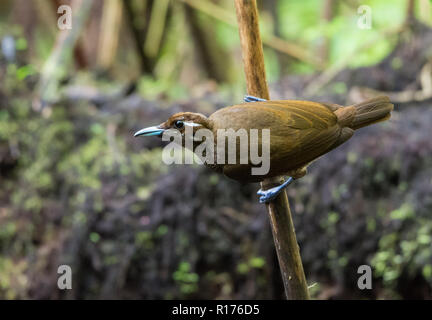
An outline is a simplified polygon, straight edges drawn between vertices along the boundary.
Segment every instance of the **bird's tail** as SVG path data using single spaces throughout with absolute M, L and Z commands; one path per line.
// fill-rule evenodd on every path
M 391 112 L 394 107 L 387 96 L 380 96 L 351 106 L 354 107 L 356 111 L 353 119 L 349 126 L 351 128 L 355 130 L 375 123 L 380 122 L 387 120 L 391 117 Z
M 391 114 L 390 114 L 393 109 L 393 105 L 390 101 L 388 97 L 384 96 L 380 96 L 351 106 L 343 107 L 338 108 L 335 113 L 338 118 L 338 123 L 343 127 L 347 127 L 355 130 L 365 126 L 379 122 L 384 121 L 390 118 Z

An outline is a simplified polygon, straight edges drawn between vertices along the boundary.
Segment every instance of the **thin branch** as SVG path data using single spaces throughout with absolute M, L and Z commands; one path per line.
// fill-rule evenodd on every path
M 309 299 L 309 295 L 298 245 L 295 233 L 286 191 L 284 190 L 277 198 L 267 204 L 267 209 L 269 216 L 274 240 L 277 253 L 286 295 L 288 299 Z M 256 0 L 235 0 L 235 4 L 239 29 L 247 87 L 248 94 L 267 99 L 269 99 L 269 92 L 266 80 L 263 51 L 259 30 Z M 275 179 L 266 179 L 261 184 L 263 189 L 267 189 L 279 183 L 281 178 Z

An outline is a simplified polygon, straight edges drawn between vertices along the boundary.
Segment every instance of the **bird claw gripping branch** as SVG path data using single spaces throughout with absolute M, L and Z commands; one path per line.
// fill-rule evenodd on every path
M 254 96 L 246 95 L 244 98 L 244 100 L 246 103 L 251 102 L 256 102 L 260 101 L 263 102 L 268 100 L 260 98 Z
M 260 195 L 259 202 L 262 203 L 267 203 L 273 200 L 278 196 L 280 192 L 294 181 L 294 177 L 288 177 L 288 179 L 280 185 L 266 190 L 261 190 L 263 189 L 258 190 L 257 194 Z
M 374 98 L 351 106 L 341 106 L 336 104 L 294 100 L 266 100 L 252 96 L 245 96 L 244 103 L 220 109 L 208 117 L 199 113 L 183 112 L 175 114 L 166 121 L 159 125 L 136 131 L 135 136 L 161 136 L 167 131 L 174 129 L 181 133 L 181 139 L 177 144 L 190 149 L 198 155 L 198 144 L 194 139 L 192 144 L 188 145 L 185 137 L 188 129 L 195 133 L 200 129 L 207 129 L 215 138 L 220 130 L 239 132 L 243 129 L 249 135 L 247 141 L 252 141 L 252 130 L 269 131 L 269 167 L 267 172 L 258 175 L 253 173 L 256 166 L 255 161 L 237 162 L 233 163 L 228 161 L 203 162 L 208 166 L 232 179 L 245 183 L 252 182 L 261 182 L 266 179 L 281 176 L 290 176 L 287 180 L 279 186 L 266 190 L 258 190 L 261 203 L 271 201 L 287 186 L 294 180 L 303 177 L 309 164 L 318 158 L 350 139 L 357 129 L 389 119 L 393 106 L 388 97 L 383 96 Z M 207 137 L 203 143 L 211 145 L 216 157 L 216 151 L 223 151 L 224 157 L 229 151 L 226 144 L 218 147 L 218 140 L 213 139 L 208 142 Z M 264 151 L 264 133 L 258 141 L 259 147 Z M 241 158 L 241 148 L 236 148 L 235 153 L 236 160 Z

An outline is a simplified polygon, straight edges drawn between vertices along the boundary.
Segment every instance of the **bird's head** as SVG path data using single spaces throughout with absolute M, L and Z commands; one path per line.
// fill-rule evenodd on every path
M 207 117 L 202 114 L 198 113 L 186 112 L 182 112 L 173 115 L 166 121 L 157 126 L 154 126 L 142 129 L 138 131 L 134 134 L 135 137 L 142 136 L 157 136 L 161 137 L 163 133 L 169 130 L 176 130 L 180 132 L 184 141 L 185 132 L 187 127 L 191 127 L 194 133 L 199 129 L 212 129 L 211 121 Z

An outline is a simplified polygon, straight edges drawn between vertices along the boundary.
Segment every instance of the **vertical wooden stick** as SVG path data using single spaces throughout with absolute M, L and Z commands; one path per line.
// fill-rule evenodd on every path
M 100 36 L 99 47 L 97 51 L 98 56 L 97 59 L 97 63 L 102 69 L 107 70 L 113 65 L 116 55 L 118 47 L 121 24 L 123 7 L 123 2 L 120 0 L 108 0 L 103 3 L 103 9 L 102 18 L 100 24 Z
M 39 99 L 35 99 L 33 107 L 37 110 L 41 111 L 45 104 L 49 104 L 55 101 L 58 97 L 58 89 L 60 80 L 67 74 L 68 70 L 67 68 L 70 57 L 88 18 L 92 7 L 93 1 L 77 0 L 72 1 L 73 14 L 72 29 L 68 30 L 59 30 L 58 32 L 56 41 L 50 55 L 44 64 L 36 91 Z
M 405 24 L 408 25 L 414 21 L 415 19 L 415 9 L 416 1 L 414 0 L 408 0 L 407 2 L 406 11 Z
M 331 22 L 333 18 L 336 5 L 336 0 L 325 0 L 322 2 L 321 13 L 321 20 L 326 23 L 327 23 Z M 329 64 L 328 63 L 329 57 L 329 37 L 326 33 L 321 37 L 320 41 L 321 41 L 319 48 L 318 46 L 318 54 L 322 63 L 325 65 Z
M 267 204 L 267 210 L 270 218 L 271 226 L 285 290 L 288 299 L 309 299 L 309 295 L 292 219 L 287 196 L 284 190 L 275 200 Z M 256 0 L 235 0 L 235 4 L 239 29 L 248 94 L 262 98 L 269 99 L 269 92 L 266 80 L 264 64 L 263 49 L 259 30 Z M 280 183 L 281 178 L 276 179 L 268 179 L 263 181 L 261 185 L 263 189 L 267 189 Z
M 166 21 L 169 7 L 169 0 L 158 0 L 153 3 L 149 25 L 147 32 L 146 39 L 144 45 L 144 50 L 148 57 L 154 58 L 158 55 L 166 25 Z

